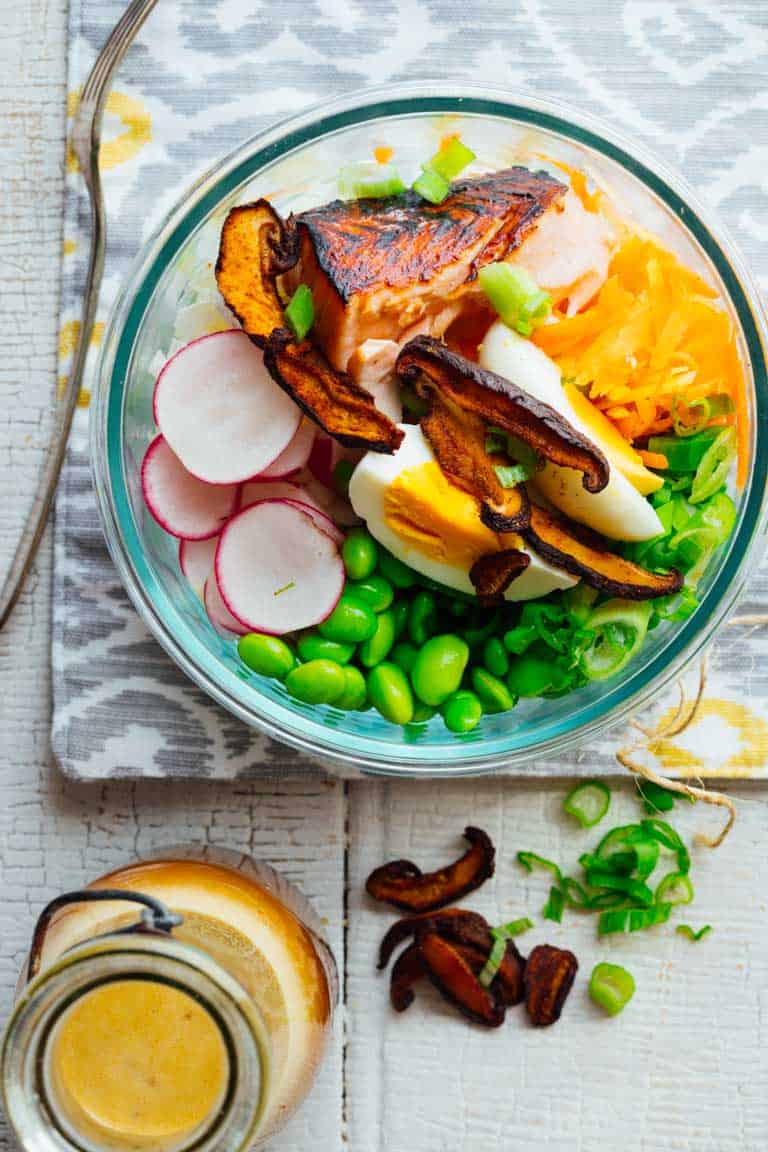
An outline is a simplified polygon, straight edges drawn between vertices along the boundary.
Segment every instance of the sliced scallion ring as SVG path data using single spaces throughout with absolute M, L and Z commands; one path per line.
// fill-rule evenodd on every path
M 676 933 L 683 935 L 692 942 L 698 942 L 712 930 L 712 926 L 707 924 L 697 931 L 687 924 L 681 924 L 676 927 Z
M 506 951 L 507 939 L 502 935 L 492 930 L 493 942 L 491 950 L 485 964 L 478 977 L 480 983 L 485 987 L 489 987 L 498 972 Z
M 284 315 L 287 323 L 297 340 L 303 340 L 311 328 L 314 321 L 314 306 L 312 290 L 307 285 L 302 283 L 297 287 L 285 309 Z
M 589 985 L 589 994 L 594 1003 L 613 1016 L 621 1012 L 634 995 L 635 989 L 635 980 L 627 970 L 620 966 L 607 963 L 599 963 L 593 970 Z
M 666 903 L 671 905 L 686 904 L 691 903 L 694 897 L 694 891 L 689 876 L 674 872 L 664 877 L 656 888 L 655 899 L 657 903 Z
M 576 819 L 582 828 L 591 828 L 601 821 L 609 809 L 611 796 L 610 790 L 604 782 L 597 780 L 590 780 L 579 784 L 570 791 L 563 801 L 564 811 Z
M 687 402 L 678 397 L 674 398 L 672 410 L 674 431 L 678 437 L 689 437 L 701 431 L 712 419 L 726 415 L 730 415 L 734 410 L 734 403 L 730 395 L 723 393 Z
M 492 306 L 505 324 L 526 336 L 530 335 L 534 327 L 545 319 L 551 310 L 551 297 L 539 288 L 528 272 L 522 267 L 504 262 L 494 262 L 486 265 L 479 270 L 478 277 L 479 286 Z
M 598 936 L 602 936 L 610 934 L 626 932 L 629 916 L 629 910 L 625 909 L 603 911 L 599 917 L 598 926 Z
M 664 903 L 658 903 L 648 908 L 634 908 L 629 910 L 628 921 L 629 932 L 643 930 L 668 922 L 672 905 Z
M 343 200 L 356 199 L 379 198 L 398 195 L 405 191 L 405 186 L 396 168 L 391 165 L 372 162 L 359 162 L 344 167 L 340 170 L 338 178 L 339 194 Z
M 549 897 L 542 911 L 542 918 L 557 922 L 561 922 L 565 903 L 565 898 L 561 889 L 552 885 L 550 889 Z
M 518 851 L 517 855 L 517 859 L 520 865 L 524 867 L 528 872 L 533 872 L 535 866 L 551 871 L 555 876 L 559 885 L 562 884 L 562 873 L 558 865 L 552 861 L 531 852 Z
M 705 453 L 696 469 L 689 498 L 691 504 L 701 503 L 717 492 L 725 482 L 736 454 L 736 430 L 732 427 L 726 427 L 719 434 Z
M 647 632 L 653 606 L 648 602 L 635 602 L 617 598 L 599 605 L 590 615 L 586 622 L 586 628 L 594 633 L 594 639 L 582 655 L 580 666 L 590 680 L 603 679 L 615 674 L 625 666 L 643 645 Z

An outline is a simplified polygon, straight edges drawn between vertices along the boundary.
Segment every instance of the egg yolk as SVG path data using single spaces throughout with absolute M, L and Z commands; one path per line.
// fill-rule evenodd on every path
M 435 561 L 453 565 L 467 571 L 480 556 L 501 549 L 501 539 L 481 522 L 478 500 L 449 481 L 435 461 L 404 469 L 387 489 L 384 500 L 384 514 L 386 523 L 404 542 Z

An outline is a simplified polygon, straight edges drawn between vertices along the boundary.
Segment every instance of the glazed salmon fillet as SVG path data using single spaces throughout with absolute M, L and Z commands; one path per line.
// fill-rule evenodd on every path
M 545 172 L 514 167 L 500 171 L 455 182 L 447 199 L 434 206 L 412 192 L 390 198 L 332 202 L 294 217 L 300 240 L 300 260 L 286 277 L 289 288 L 302 282 L 312 287 L 315 309 L 314 334 L 334 368 L 346 371 L 353 353 L 367 340 L 395 341 L 398 345 L 420 333 L 441 337 L 465 302 L 467 293 L 478 292 L 476 278 L 479 267 L 509 257 L 549 207 L 566 193 L 566 186 Z

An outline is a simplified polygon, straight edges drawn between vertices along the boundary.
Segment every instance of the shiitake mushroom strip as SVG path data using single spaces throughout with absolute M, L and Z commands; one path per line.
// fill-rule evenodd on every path
M 481 502 L 481 520 L 494 532 L 514 532 L 528 524 L 530 514 L 527 493 L 522 484 L 507 490 L 502 486 L 494 467 L 506 463 L 504 456 L 488 454 L 485 450 L 486 428 L 482 419 L 444 402 L 437 394 L 431 398 L 429 411 L 421 420 L 421 428 L 434 453 L 442 471 L 457 485 L 476 497 Z
M 262 348 L 273 330 L 283 325 L 283 307 L 277 287 L 277 277 L 296 265 L 299 253 L 298 236 L 295 227 L 286 223 L 265 198 L 252 203 L 235 207 L 228 214 L 221 232 L 219 251 L 215 270 L 216 280 L 223 299 L 252 340 Z
M 428 977 L 444 998 L 458 1007 L 467 1018 L 488 1027 L 499 1027 L 505 1018 L 505 1005 L 496 987 L 485 988 L 479 981 L 470 964 L 454 945 L 435 932 L 428 931 L 420 933 L 417 943 L 419 954 Z
M 372 395 L 356 384 L 348 375 L 333 368 L 318 349 L 307 340 L 297 344 L 289 331 L 281 327 L 272 331 L 265 343 L 264 362 L 273 379 L 287 393 L 312 421 L 346 447 L 392 454 L 402 442 L 403 433 L 389 417 L 377 408 Z
M 499 602 L 512 582 L 526 570 L 530 562 L 529 555 L 516 549 L 507 549 L 487 554 L 478 559 L 472 566 L 469 573 L 470 579 L 479 597 L 486 602 Z
M 598 447 L 571 425 L 552 407 L 536 399 L 510 381 L 449 350 L 447 346 L 431 337 L 417 336 L 406 344 L 400 353 L 396 366 L 398 373 L 425 397 L 434 389 L 443 400 L 467 413 L 480 417 L 487 425 L 500 428 L 523 441 L 548 461 L 583 472 L 583 488 L 594 493 L 606 488 L 609 477 L 608 461 Z
M 601 538 L 576 526 L 550 511 L 532 504 L 530 523 L 522 533 L 533 546 L 538 554 L 553 565 L 582 578 L 585 583 L 611 596 L 638 601 L 676 593 L 682 588 L 683 578 L 680 572 L 674 569 L 662 574 L 653 573 L 606 549 Z
M 488 835 L 480 829 L 469 826 L 464 830 L 464 837 L 470 842 L 471 848 L 453 864 L 425 875 L 411 861 L 397 861 L 375 869 L 366 880 L 366 890 L 374 899 L 389 903 L 404 910 L 414 912 L 427 912 L 441 908 L 480 886 L 494 871 L 495 849 Z
M 493 943 L 488 922 L 479 912 L 470 912 L 465 908 L 444 908 L 437 912 L 424 912 L 419 916 L 404 916 L 402 920 L 396 920 L 383 939 L 379 948 L 379 968 L 386 968 L 395 949 L 404 941 L 413 938 L 427 919 L 434 927 L 436 932 L 457 944 L 468 944 L 475 948 L 489 952 Z M 410 861 L 394 861 L 398 863 L 410 863 Z
M 414 1000 L 413 985 L 425 976 L 425 970 L 418 945 L 412 944 L 399 954 L 393 966 L 390 981 L 390 1001 L 396 1012 L 404 1012 Z
M 393 1008 L 399 1012 L 405 1011 L 414 1000 L 413 986 L 426 974 L 418 943 L 412 944 L 399 954 L 393 965 L 390 982 L 390 997 Z M 496 976 L 490 986 L 507 1007 L 521 1003 L 524 997 L 524 974 L 525 962 L 510 939 Z M 455 949 L 468 965 L 476 976 L 481 972 L 488 958 L 487 950 L 450 940 Z
M 578 967 L 577 959 L 572 952 L 547 945 L 540 945 L 533 949 L 526 962 L 524 979 L 526 1008 L 533 1024 L 537 1026 L 549 1026 L 559 1019 L 563 1006 L 573 984 Z

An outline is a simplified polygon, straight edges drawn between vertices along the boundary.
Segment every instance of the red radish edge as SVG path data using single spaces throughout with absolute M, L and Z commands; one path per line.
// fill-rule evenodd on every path
M 219 534 L 226 522 L 237 509 L 240 497 L 239 485 L 207 485 L 187 471 L 160 433 L 148 446 L 141 464 L 140 475 L 142 493 L 146 507 L 158 524 L 170 535 L 178 539 L 200 541 L 208 539 Z M 172 470 L 177 468 L 175 479 L 176 484 L 185 484 L 203 505 L 207 502 L 212 506 L 201 509 L 200 516 L 204 526 L 198 532 L 185 526 L 183 532 L 178 524 L 174 524 L 168 514 L 168 508 L 163 509 L 162 496 L 159 502 L 153 488 L 151 469 L 157 453 L 167 449 Z
M 290 443 L 275 461 L 257 477 L 252 478 L 257 482 L 285 479 L 298 473 L 307 463 L 314 443 L 315 428 L 305 416 L 301 421 Z
M 195 541 L 185 539 L 179 540 L 179 563 L 182 573 L 196 593 L 202 593 L 206 581 L 213 571 L 216 550 L 220 533 L 205 540 Z
M 321 530 L 330 536 L 339 547 L 344 543 L 345 535 L 326 512 L 310 503 L 308 501 L 286 497 L 285 502 L 299 508 L 307 514 Z
M 342 594 L 345 580 L 344 566 L 336 543 L 327 531 L 320 527 L 311 515 L 312 509 L 302 507 L 301 502 L 287 499 L 269 499 L 250 505 L 233 516 L 222 533 L 216 553 L 214 568 L 215 579 L 222 600 L 229 613 L 247 631 L 255 631 L 271 635 L 284 635 L 321 622 L 331 614 Z M 333 563 L 332 582 L 336 585 L 319 615 L 300 619 L 294 623 L 278 628 L 270 627 L 267 621 L 246 620 L 244 615 L 235 611 L 231 595 L 225 587 L 222 570 L 222 556 L 232 532 L 246 515 L 252 515 L 256 509 L 268 506 L 296 510 L 307 523 L 301 528 L 304 534 L 303 545 L 307 546 L 312 527 L 323 538 L 333 545 L 334 553 L 326 558 Z M 309 578 L 312 574 L 306 566 L 302 570 L 298 565 L 295 570 L 298 575 Z M 287 533 L 282 533 L 283 540 Z
M 224 601 L 213 571 L 212 571 L 205 583 L 203 589 L 203 604 L 211 623 L 218 631 L 236 635 L 243 635 L 251 630 L 230 613 Z

